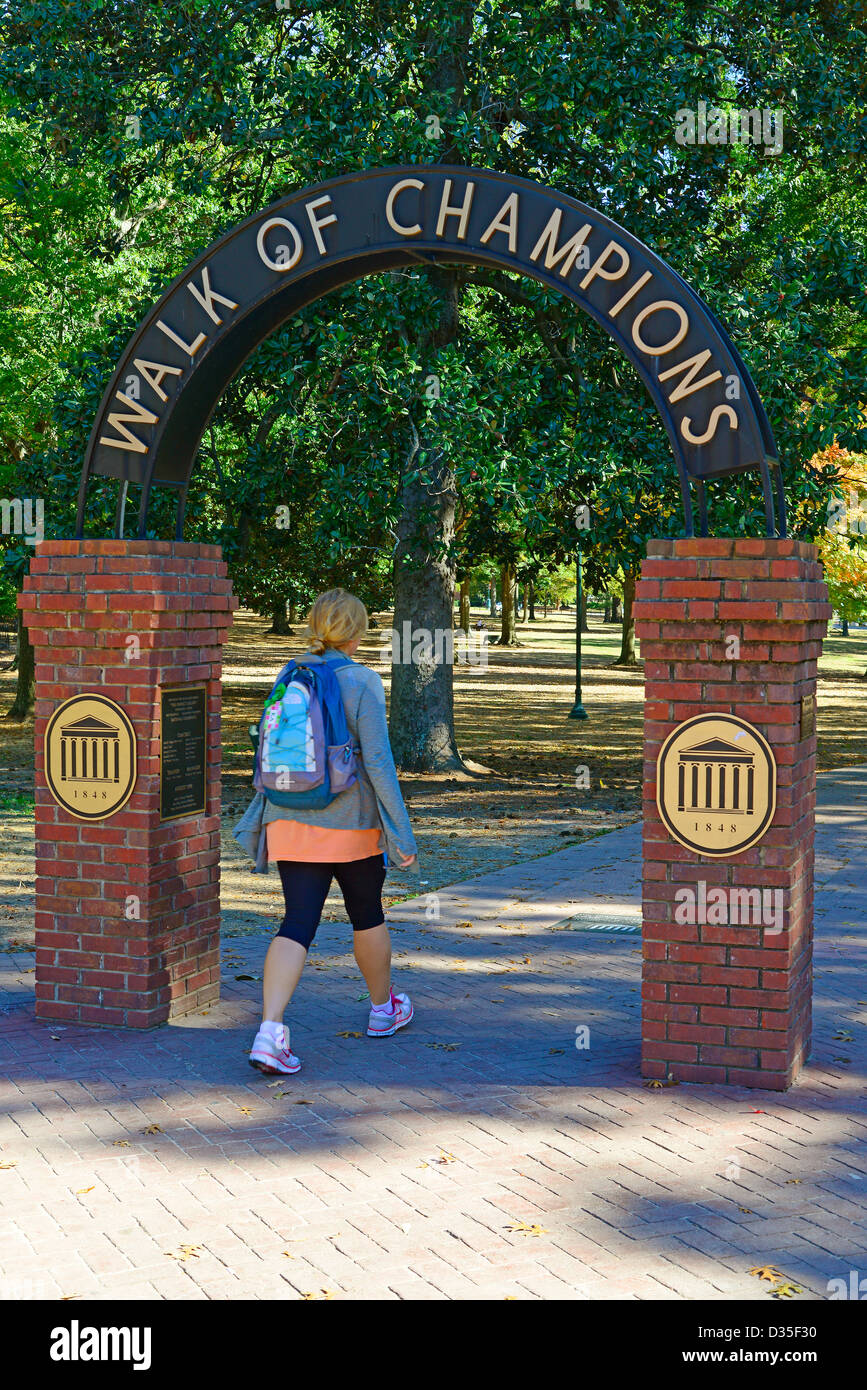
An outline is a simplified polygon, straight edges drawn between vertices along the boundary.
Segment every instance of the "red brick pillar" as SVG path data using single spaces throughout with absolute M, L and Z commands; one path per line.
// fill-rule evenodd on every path
M 811 724 L 818 658 L 831 611 L 815 546 L 790 540 L 701 538 L 649 543 L 636 599 L 636 629 L 645 663 L 644 855 L 642 1073 L 651 1078 L 736 1084 L 774 1090 L 788 1089 L 810 1052 L 811 1026 L 814 819 L 816 739 Z M 777 768 L 776 810 L 762 839 L 744 851 L 724 857 L 707 857 L 684 846 L 667 830 L 657 805 L 657 761 L 665 740 L 684 720 L 714 712 L 737 716 L 757 729 L 772 748 Z M 781 905 L 781 914 L 742 921 L 730 889 L 763 889 L 767 904 Z M 700 901 L 717 888 L 713 898 L 727 905 L 701 913 Z M 699 903 L 695 922 L 685 921 L 684 900 Z
M 35 651 L 36 843 L 36 1010 L 38 1017 L 147 1029 L 212 1002 L 219 994 L 219 886 L 221 650 L 236 604 L 218 546 L 172 542 L 107 540 L 47 541 L 38 544 L 19 600 Z M 50 718 L 66 699 L 88 693 L 105 696 L 123 709 L 134 729 L 138 773 L 128 803 L 106 819 L 79 820 L 55 800 L 45 778 L 44 736 Z M 160 786 L 160 687 L 206 687 L 207 759 L 204 812 L 161 821 Z

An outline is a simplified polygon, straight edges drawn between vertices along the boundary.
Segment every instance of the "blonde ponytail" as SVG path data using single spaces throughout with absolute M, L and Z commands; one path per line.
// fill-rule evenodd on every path
M 313 654 L 321 655 L 329 648 L 338 648 L 367 633 L 369 623 L 367 611 L 359 599 L 339 587 L 319 595 L 313 604 L 307 618 L 308 647 Z

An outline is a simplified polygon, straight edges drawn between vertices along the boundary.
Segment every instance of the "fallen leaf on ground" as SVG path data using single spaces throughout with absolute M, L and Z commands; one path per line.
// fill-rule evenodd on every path
M 113 1143 L 114 1146 L 121 1147 L 126 1147 L 130 1146 L 130 1141 L 120 1139 L 116 1139 Z
M 148 1126 L 144 1129 L 143 1133 L 147 1135 L 159 1133 L 162 1133 L 160 1126 L 155 1123 Z
M 531 1224 L 524 1222 L 514 1222 L 504 1228 L 512 1232 L 536 1236 L 547 1233 L 547 1228 L 543 1228 L 539 1225 L 535 1223 Z
M 773 1282 L 783 1277 L 781 1272 L 773 1265 L 762 1265 L 751 1268 L 747 1273 L 762 1280 Z
M 307 1235 L 300 1237 L 285 1237 L 287 1243 L 305 1243 L 311 1240 L 331 1240 L 340 1236 L 342 1232 L 338 1230 L 337 1232 L 320 1235 Z
M 75 1195 L 84 1195 L 94 1190 L 94 1186 L 92 1185 L 82 1189 L 75 1190 Z
M 456 1050 L 462 1045 L 459 1043 L 449 1043 L 431 1042 L 424 1045 L 434 1049 L 450 1051 Z
M 346 1030 L 337 1033 L 336 1036 L 342 1038 L 361 1038 L 363 1033 L 356 1031 Z
M 781 1297 L 787 1298 L 803 1292 L 801 1287 L 789 1282 L 782 1282 L 772 1287 L 771 1292 L 772 1296 L 776 1298 Z
M 11 1159 L 9 1160 L 0 1160 L 0 1169 L 9 1169 L 14 1168 L 17 1164 L 17 1160 Z
M 179 1252 L 169 1251 L 163 1252 L 169 1257 L 184 1262 L 191 1257 L 199 1258 L 199 1252 L 202 1247 L 197 1245 L 187 1244 L 181 1244 L 179 1248 Z

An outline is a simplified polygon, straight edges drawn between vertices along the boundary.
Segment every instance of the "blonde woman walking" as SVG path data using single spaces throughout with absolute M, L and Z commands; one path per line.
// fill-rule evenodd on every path
M 319 810 L 289 810 L 265 801 L 263 817 L 267 839 L 267 861 L 277 865 L 285 898 L 285 916 L 269 948 L 264 967 L 262 1021 L 250 1054 L 250 1064 L 263 1072 L 293 1074 L 300 1070 L 300 1061 L 292 1051 L 284 1015 L 302 973 L 333 878 L 337 880 L 353 930 L 354 955 L 371 995 L 368 1036 L 390 1037 L 413 1019 L 413 1007 L 407 995 L 393 990 L 391 978 L 391 945 L 381 898 L 386 869 L 385 857 L 407 869 L 416 861 L 417 848 L 400 789 L 389 741 L 383 680 L 375 671 L 351 660 L 334 666 L 349 732 L 360 753 L 358 780 Z M 368 628 L 368 616 L 362 601 L 340 588 L 319 595 L 306 620 L 310 647 L 298 661 L 306 665 L 352 658 Z

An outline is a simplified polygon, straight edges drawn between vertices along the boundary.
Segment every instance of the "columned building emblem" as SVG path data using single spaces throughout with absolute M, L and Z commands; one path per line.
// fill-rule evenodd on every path
M 657 803 L 664 825 L 678 842 L 700 854 L 715 857 L 725 857 L 742 852 L 759 841 L 772 821 L 776 805 L 776 766 L 771 747 L 757 729 L 737 717 L 721 714 L 706 714 L 685 721 L 669 735 L 660 751 L 657 768 Z
M 133 727 L 124 711 L 112 701 L 100 695 L 91 694 L 73 697 L 59 706 L 47 724 L 44 742 L 46 781 L 58 805 L 80 820 L 101 820 L 120 810 L 129 799 L 136 781 L 136 743 Z

